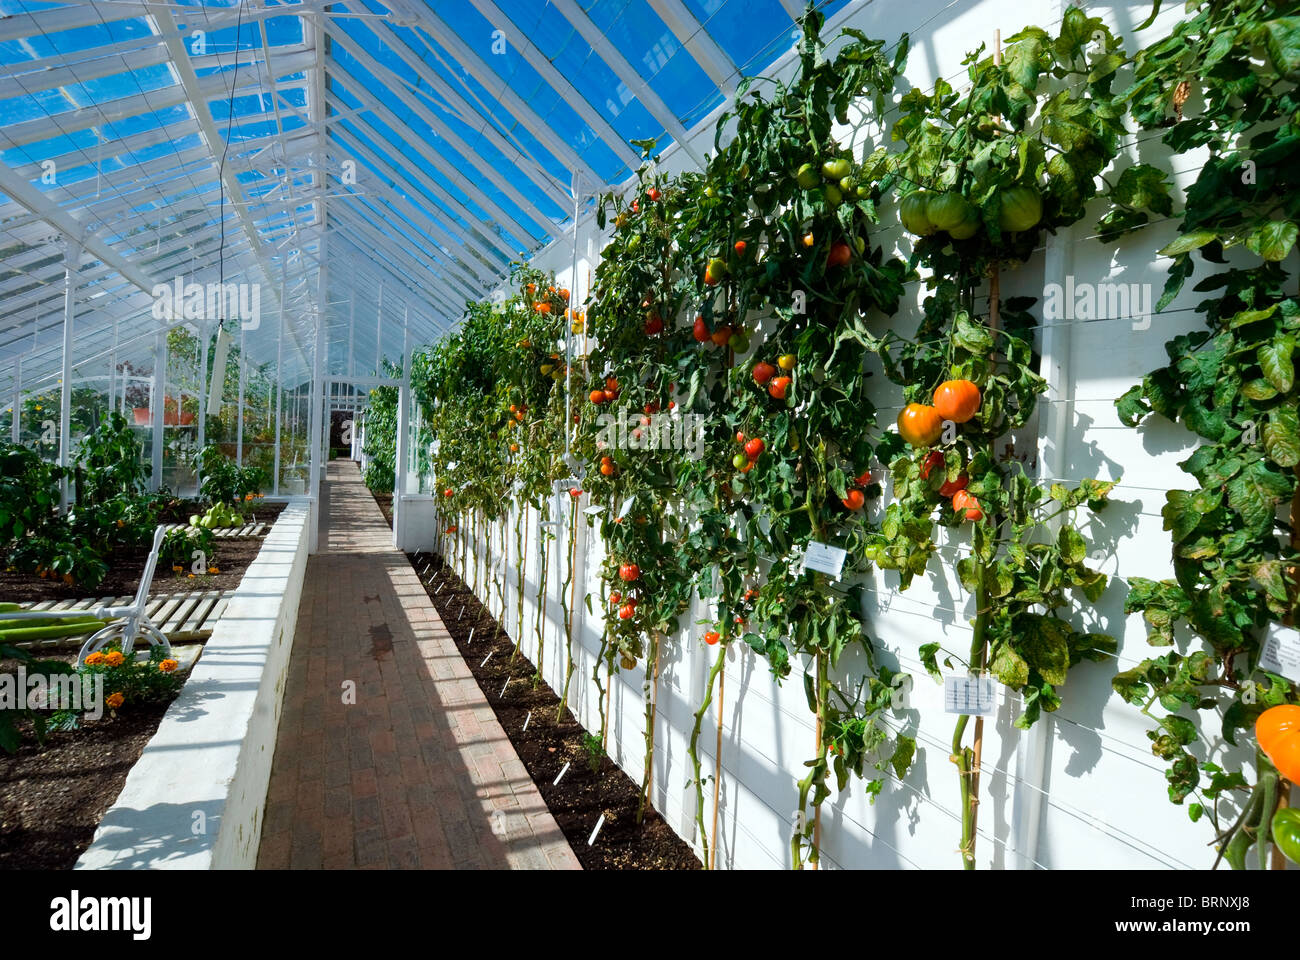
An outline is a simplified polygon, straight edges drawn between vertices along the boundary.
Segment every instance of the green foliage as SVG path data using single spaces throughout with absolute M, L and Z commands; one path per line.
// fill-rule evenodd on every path
M 371 389 L 369 396 L 369 402 L 365 412 L 365 429 L 363 453 L 367 459 L 363 480 L 368 488 L 375 493 L 393 493 L 396 480 L 396 459 L 398 388 L 390 385 L 382 385 Z M 394 372 L 390 366 L 388 373 Z
M 1175 337 L 1166 344 L 1170 364 L 1152 372 L 1116 402 L 1121 421 L 1135 427 L 1154 413 L 1187 427 L 1201 442 L 1181 467 L 1196 481 L 1194 490 L 1170 490 L 1162 514 L 1173 544 L 1174 580 L 1131 579 L 1126 612 L 1142 611 L 1153 647 L 1177 647 L 1116 676 L 1113 688 L 1152 719 L 1153 752 L 1167 762 L 1170 801 L 1198 797 L 1194 819 L 1208 812 L 1230 865 L 1241 866 L 1264 812 L 1259 809 L 1274 775 L 1266 761 L 1257 760 L 1253 784 L 1247 769 L 1225 771 L 1192 753 L 1195 739 L 1231 744 L 1271 704 L 1300 702 L 1300 696 L 1285 680 L 1257 669 L 1262 640 L 1270 624 L 1293 621 L 1297 612 L 1295 566 L 1300 560 L 1294 507 L 1300 446 L 1294 348 L 1300 332 L 1300 300 L 1289 294 L 1295 274 L 1282 263 L 1294 249 L 1300 209 L 1296 159 L 1300 146 L 1294 99 L 1300 29 L 1294 5 L 1252 0 L 1204 4 L 1166 39 L 1136 55 L 1134 83 L 1125 95 L 1140 126 L 1166 129 L 1162 140 L 1177 154 L 1203 148 L 1211 155 L 1188 190 L 1178 237 L 1159 252 L 1174 259 L 1159 309 L 1167 305 L 1195 272 L 1197 256 L 1212 270 L 1195 284 L 1207 329 Z M 1225 829 L 1220 822 L 1220 797 L 1251 789 L 1242 817 Z M 1200 718 L 1217 713 L 1223 739 L 1213 741 Z M 1195 93 L 1202 101 L 1197 114 L 1183 117 L 1183 105 Z M 1224 253 L 1236 245 L 1245 248 L 1229 267 Z
M 209 444 L 196 454 L 195 461 L 201 475 L 200 497 L 210 505 L 222 504 L 234 506 L 240 503 L 250 494 L 258 494 L 269 481 L 265 471 L 255 466 L 242 467 L 224 454 L 216 444 Z

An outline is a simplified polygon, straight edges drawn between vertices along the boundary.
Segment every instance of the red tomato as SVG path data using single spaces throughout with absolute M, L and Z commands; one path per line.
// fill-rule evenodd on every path
M 719 642 L 720 636 L 717 631 L 709 631 L 705 633 L 703 638 L 708 645 L 714 645 Z
M 920 474 L 922 479 L 928 479 L 933 469 L 938 466 L 942 465 L 944 461 L 944 457 L 942 453 L 938 451 L 932 451 L 925 459 L 920 469 Z
M 847 496 L 841 500 L 843 504 L 849 511 L 856 511 L 862 508 L 865 501 L 865 497 L 862 491 L 857 489 L 852 489 L 847 492 Z
M 790 377 L 774 377 L 769 384 L 769 394 L 776 399 L 785 399 L 787 395 L 787 391 L 792 381 Z
M 752 375 L 755 382 L 760 385 L 766 384 L 772 379 L 778 369 L 774 366 L 765 362 L 759 362 L 754 365 Z
M 627 620 L 632 618 L 635 614 L 635 605 L 629 603 L 622 606 L 619 610 L 618 616 L 622 620 Z
M 693 330 L 694 339 L 698 342 L 707 342 L 710 338 L 710 332 L 702 316 L 698 316 L 694 321 Z
M 619 569 L 619 577 L 626 582 L 631 582 L 639 579 L 640 575 L 639 567 L 633 563 L 623 563 Z
M 939 492 L 941 496 L 948 497 L 952 497 L 959 491 L 965 490 L 968 484 L 969 480 L 967 473 L 962 472 L 956 480 L 950 481 L 946 481 L 940 488 Z
M 749 440 L 744 447 L 746 455 L 752 460 L 756 459 L 761 455 L 765 448 L 765 443 L 762 438 L 755 437 Z

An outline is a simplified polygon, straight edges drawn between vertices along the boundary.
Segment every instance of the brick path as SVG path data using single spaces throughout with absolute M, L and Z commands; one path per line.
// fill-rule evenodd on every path
M 259 854 L 258 868 L 581 868 L 405 557 L 391 546 L 391 532 L 351 461 L 329 463 L 326 505 L 327 551 L 309 559 L 278 735 Z M 342 703 L 346 680 L 355 682 L 355 705 Z

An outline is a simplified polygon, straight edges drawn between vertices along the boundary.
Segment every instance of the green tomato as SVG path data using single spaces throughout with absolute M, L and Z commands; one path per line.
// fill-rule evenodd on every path
M 1271 821 L 1271 832 L 1274 843 L 1283 854 L 1294 863 L 1300 864 L 1300 809 L 1288 807 L 1277 810 Z
M 824 189 L 825 198 L 827 203 L 832 209 L 839 206 L 843 199 L 843 195 L 840 189 L 836 186 L 832 184 L 828 184 Z
M 748 459 L 744 453 L 737 453 L 732 460 L 733 467 L 738 470 L 742 469 L 748 464 Z
M 1012 232 L 1021 232 L 1031 229 L 1041 221 L 1043 210 L 1042 195 L 1032 186 L 1020 185 L 1007 190 L 1001 194 L 1001 205 L 999 215 L 999 224 L 1002 230 Z
M 925 191 L 916 191 L 903 199 L 900 209 L 900 219 L 905 229 L 909 232 L 919 236 L 927 236 L 935 232 L 935 228 L 929 219 L 927 213 L 929 194 Z
M 822 174 L 827 180 L 838 181 L 850 175 L 852 171 L 852 166 L 850 160 L 839 158 L 822 163 Z
M 977 213 L 973 205 L 958 193 L 950 191 L 930 197 L 927 203 L 926 216 L 937 230 L 950 232 L 955 228 L 961 228 L 969 222 L 978 222 Z
M 806 190 L 812 189 L 818 185 L 819 181 L 815 169 L 811 163 L 805 163 L 799 167 L 796 176 L 799 187 Z
M 846 176 L 839 181 L 839 186 L 842 192 L 846 195 L 854 195 L 856 188 L 856 181 L 850 176 Z
M 735 353 L 745 353 L 749 348 L 749 339 L 747 334 L 742 331 L 738 331 L 733 334 L 729 342 L 729 345 Z

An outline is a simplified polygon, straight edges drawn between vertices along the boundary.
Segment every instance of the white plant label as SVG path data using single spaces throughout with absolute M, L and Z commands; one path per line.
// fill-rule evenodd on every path
M 553 785 L 557 785 L 570 767 L 571 761 L 567 761 L 564 765 L 553 782 Z
M 618 511 L 615 518 L 625 518 L 634 505 L 635 497 L 629 497 L 623 502 Z
M 944 703 L 945 712 L 962 715 L 987 716 L 994 714 L 996 704 L 996 685 L 993 677 L 949 676 L 945 678 Z
M 1259 664 L 1261 670 L 1280 675 L 1294 681 L 1300 681 L 1300 629 L 1287 627 L 1274 622 L 1271 626 L 1264 643 Z
M 847 554 L 844 549 L 813 541 L 809 544 L 803 558 L 803 571 L 813 570 L 827 574 L 834 578 L 838 579 L 841 574 Z
M 588 843 L 589 847 L 593 845 L 599 832 L 605 821 L 605 814 L 602 812 L 589 838 Z

